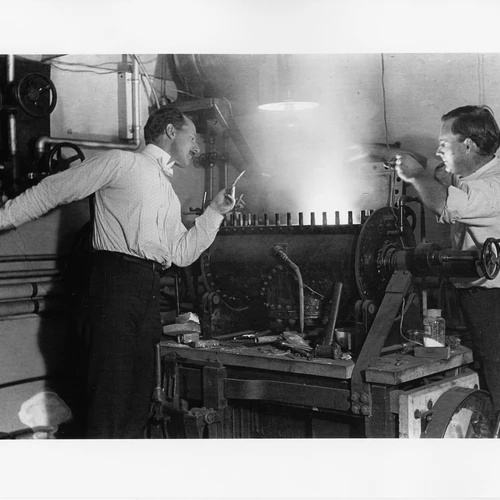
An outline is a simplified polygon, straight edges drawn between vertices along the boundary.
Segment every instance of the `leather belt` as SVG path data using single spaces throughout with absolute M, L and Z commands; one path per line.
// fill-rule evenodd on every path
M 163 265 L 158 262 L 118 252 L 99 250 L 94 253 L 94 255 L 99 256 L 106 258 L 111 258 L 116 260 L 120 260 L 144 266 L 149 268 L 156 272 L 162 272 L 164 269 Z

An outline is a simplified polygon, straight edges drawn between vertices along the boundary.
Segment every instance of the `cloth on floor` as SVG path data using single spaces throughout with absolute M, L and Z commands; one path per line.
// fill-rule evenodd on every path
M 51 427 L 56 431 L 59 425 L 71 419 L 72 415 L 71 411 L 64 401 L 54 392 L 44 391 L 35 395 L 23 403 L 19 412 L 19 418 L 22 423 L 35 430 L 41 427 Z

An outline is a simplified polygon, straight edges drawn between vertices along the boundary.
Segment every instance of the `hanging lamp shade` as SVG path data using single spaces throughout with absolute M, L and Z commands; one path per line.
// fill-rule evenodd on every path
M 267 111 L 295 111 L 315 108 L 319 106 L 317 102 L 297 100 L 293 98 L 291 75 L 289 62 L 290 56 L 288 55 L 277 55 L 277 71 L 276 100 L 258 105 L 259 109 Z
M 289 99 L 278 102 L 268 103 L 259 105 L 259 109 L 269 111 L 295 111 L 315 108 L 319 106 L 319 104 L 315 102 L 307 101 L 296 101 Z

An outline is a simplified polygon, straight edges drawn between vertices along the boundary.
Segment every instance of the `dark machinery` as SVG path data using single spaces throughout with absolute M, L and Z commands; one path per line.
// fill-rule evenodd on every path
M 50 135 L 50 115 L 54 110 L 57 104 L 57 90 L 50 78 L 50 67 L 39 62 L 10 56 L 0 57 L 0 162 L 2 173 L 0 181 L 2 192 L 9 197 L 14 197 L 27 188 L 35 184 L 46 176 L 53 172 L 47 164 L 47 157 L 37 154 L 34 150 L 34 141 L 33 137 Z
M 500 248 L 497 240 L 487 239 L 481 252 L 444 250 L 431 243 L 416 244 L 413 232 L 416 215 L 400 200 L 399 205 L 361 214 L 361 223 L 355 225 L 349 212 L 348 224 L 340 224 L 337 212 L 336 223 L 329 225 L 323 213 L 323 224 L 316 226 L 313 213 L 310 224 L 304 224 L 302 213 L 294 225 L 290 213 L 283 225 L 278 214 L 271 225 L 267 216 L 234 215 L 225 223 L 211 248 L 202 256 L 201 263 L 204 285 L 202 325 L 205 338 L 221 339 L 219 346 L 211 349 L 195 349 L 166 344 L 163 351 L 164 397 L 162 413 L 170 419 L 170 434 L 186 437 L 186 421 L 193 422 L 195 410 L 199 437 L 490 437 L 494 423 L 490 395 L 479 389 L 478 375 L 469 368 L 473 360 L 471 351 L 459 343 L 447 347 L 445 356 L 416 357 L 404 334 L 410 329 L 421 328 L 422 309 L 421 298 L 426 291 L 427 279 L 447 277 L 485 277 L 490 280 L 498 274 Z M 285 356 L 237 342 L 239 331 L 283 333 L 296 332 L 315 349 L 288 351 Z M 325 339 L 333 311 L 335 326 L 349 333 L 349 356 L 336 356 L 333 347 L 325 354 Z M 210 413 L 210 423 L 200 417 L 200 411 Z M 234 419 L 240 419 L 239 428 L 234 427 Z M 183 415 L 184 425 L 179 424 L 179 415 Z M 233 344 L 224 341 L 234 337 Z

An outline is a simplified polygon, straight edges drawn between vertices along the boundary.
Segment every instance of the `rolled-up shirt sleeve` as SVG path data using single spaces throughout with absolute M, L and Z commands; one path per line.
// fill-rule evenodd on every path
M 85 161 L 62 172 L 44 178 L 41 182 L 22 193 L 13 199 L 7 201 L 0 209 L 0 230 L 11 229 L 41 216 L 60 205 L 85 198 L 99 189 L 105 186 L 120 174 L 120 162 L 117 158 L 105 153 L 106 154 L 92 157 Z
M 448 194 L 445 206 L 441 215 L 437 218 L 438 222 L 452 224 L 458 221 L 467 225 L 486 226 L 491 224 L 491 218 L 498 216 L 500 212 L 500 184 L 492 180 L 475 180 L 463 185 L 459 187 L 453 186 L 448 186 Z

